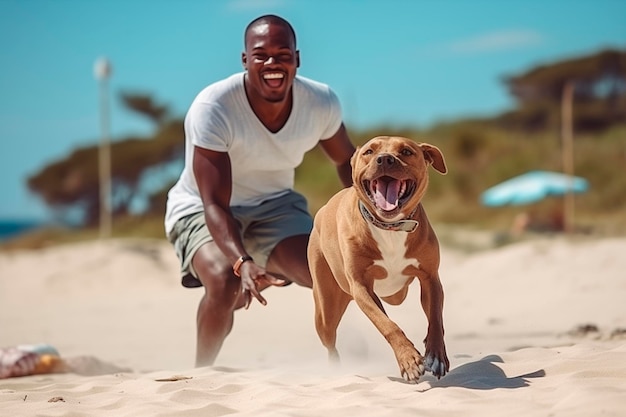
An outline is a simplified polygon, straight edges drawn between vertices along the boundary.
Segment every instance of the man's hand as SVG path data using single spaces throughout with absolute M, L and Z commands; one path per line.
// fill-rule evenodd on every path
M 264 297 L 259 292 L 271 285 L 278 286 L 283 286 L 287 284 L 287 282 L 277 278 L 270 274 L 263 268 L 251 261 L 247 261 L 242 264 L 240 268 L 242 290 L 243 292 L 245 303 L 245 309 L 248 309 L 252 301 L 253 296 L 263 305 L 268 304 Z

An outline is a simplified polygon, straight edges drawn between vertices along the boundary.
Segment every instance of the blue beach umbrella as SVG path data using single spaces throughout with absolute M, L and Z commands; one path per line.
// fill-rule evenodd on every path
M 512 178 L 490 188 L 483 192 L 481 196 L 481 202 L 486 206 L 494 207 L 508 205 L 522 205 L 537 202 L 551 195 L 563 195 L 570 192 L 577 193 L 585 193 L 589 188 L 588 181 L 584 178 L 566 175 L 561 173 L 546 171 L 532 171 Z

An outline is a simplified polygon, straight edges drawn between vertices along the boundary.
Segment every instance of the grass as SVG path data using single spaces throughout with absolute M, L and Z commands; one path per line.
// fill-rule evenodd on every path
M 535 169 L 562 171 L 561 146 L 558 132 L 531 133 L 498 129 L 491 124 L 469 121 L 438 126 L 428 131 L 389 128 L 372 129 L 364 132 L 350 132 L 353 142 L 359 146 L 375 135 L 403 135 L 420 142 L 427 142 L 438 146 L 445 156 L 449 171 L 444 177 L 431 170 L 430 187 L 424 201 L 430 220 L 434 223 L 467 230 L 507 231 L 514 217 L 522 211 L 530 211 L 539 222 L 547 223 L 554 212 L 562 209 L 562 198 L 551 197 L 539 203 L 522 207 L 487 208 L 480 204 L 480 194 L 487 188 L 513 176 Z M 587 178 L 590 183 L 590 192 L 576 196 L 575 227 L 580 232 L 602 235 L 626 235 L 626 124 L 596 134 L 579 134 L 575 136 L 575 174 Z M 296 170 L 296 189 L 307 196 L 311 213 L 315 213 L 340 186 L 335 170 L 318 148 L 306 154 L 303 164 Z M 36 230 L 0 245 L 0 249 L 39 248 L 54 244 L 88 240 L 99 237 L 97 228 L 77 229 L 48 229 Z M 115 218 L 113 230 L 113 237 L 133 237 L 164 238 L 163 214 L 148 216 Z

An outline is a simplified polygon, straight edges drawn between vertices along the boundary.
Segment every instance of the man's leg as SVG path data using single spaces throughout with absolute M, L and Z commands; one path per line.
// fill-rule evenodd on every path
M 271 273 L 282 275 L 287 279 L 305 287 L 312 288 L 312 280 L 308 265 L 307 256 L 307 248 L 309 235 L 296 235 L 284 239 L 275 246 L 268 259 L 267 266 L 267 271 Z
M 232 329 L 235 309 L 241 306 L 241 286 L 240 279 L 233 274 L 232 268 L 214 242 L 209 242 L 199 247 L 192 260 L 193 267 L 204 287 L 205 293 L 199 304 L 197 315 L 197 337 L 196 366 L 207 366 L 213 364 L 226 337 Z

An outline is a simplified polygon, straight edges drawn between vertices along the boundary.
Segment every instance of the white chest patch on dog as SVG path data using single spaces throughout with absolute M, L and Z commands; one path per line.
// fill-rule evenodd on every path
M 387 271 L 387 278 L 375 280 L 374 285 L 374 291 L 378 296 L 383 297 L 390 296 L 396 293 L 403 287 L 410 276 L 403 275 L 403 272 L 406 267 L 411 265 L 418 267 L 420 262 L 415 258 L 405 258 L 406 249 L 405 244 L 408 237 L 408 233 L 400 231 L 389 231 L 378 228 L 370 224 L 370 230 L 375 241 L 382 256 L 382 260 L 376 260 L 374 264 L 383 268 Z

